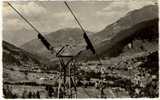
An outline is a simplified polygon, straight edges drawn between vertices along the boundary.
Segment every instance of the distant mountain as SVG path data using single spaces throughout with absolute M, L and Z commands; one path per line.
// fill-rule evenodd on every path
M 3 59 L 2 57 L 3 65 L 3 82 L 19 82 L 30 81 L 30 79 L 26 78 L 30 76 L 28 76 L 28 72 L 34 73 L 43 72 L 51 72 L 56 70 L 57 69 L 58 69 L 56 61 L 54 64 L 54 62 L 50 63 L 36 55 L 30 53 L 9 43 L 5 41 L 2 42 L 3 50 Z
M 27 66 L 25 65 L 32 66 L 36 65 L 39 66 L 41 64 L 39 60 L 36 59 L 38 58 L 34 55 L 19 48 L 5 41 L 3 41 L 3 62 L 4 66 L 16 65 L 19 66 Z
M 72 45 L 74 47 L 79 47 L 79 46 L 84 44 L 82 30 L 81 30 L 78 28 L 67 28 L 65 29 L 61 29 L 55 32 L 50 33 L 46 35 L 45 34 L 45 38 L 56 48 L 59 48 L 65 45 L 66 44 Z M 33 40 L 28 42 L 21 46 L 24 50 L 37 54 L 38 54 L 44 57 L 50 58 L 52 57 L 50 53 L 44 46 L 41 42 L 41 41 L 37 39 L 33 39 Z
M 123 17 L 114 23 L 106 27 L 106 28 L 99 32 L 94 34 L 89 35 L 89 37 L 93 43 L 97 53 L 99 55 L 102 57 L 110 57 L 117 56 L 124 52 L 130 51 L 134 52 L 138 52 L 146 50 L 150 50 L 149 47 L 152 46 L 152 49 L 157 49 L 158 45 L 157 38 L 158 40 L 158 6 L 156 5 L 150 5 L 144 7 L 140 9 L 135 10 L 128 13 Z M 46 35 L 45 37 L 56 47 L 61 47 L 61 45 L 67 44 L 71 44 L 73 47 L 78 48 L 74 50 L 77 51 L 85 47 L 85 43 L 82 35 L 82 31 L 79 29 L 73 29 L 69 28 L 67 29 L 63 29 Z M 23 45 L 22 48 L 30 52 L 39 54 L 41 56 L 50 58 L 53 57 L 50 54 L 43 45 L 38 39 L 35 39 Z M 91 50 L 85 50 L 80 54 L 80 59 L 92 59 L 96 57 L 89 51 Z M 133 50 L 125 49 L 127 45 L 132 42 L 133 46 L 134 44 Z M 143 49 L 144 50 L 139 50 L 135 48 Z M 136 42 L 139 41 L 138 43 Z
M 33 68 L 44 70 L 48 69 L 46 68 L 53 69 L 55 70 L 57 68 L 55 68 L 57 63 L 51 62 L 53 63 L 49 63 L 47 59 L 45 59 L 38 55 L 33 54 L 27 51 L 17 47 L 5 41 L 2 42 L 3 50 L 3 64 L 4 68 L 10 68 L 8 69 L 12 68 L 11 69 L 17 68 L 21 70 L 25 69 L 28 70 L 32 69 Z
M 12 81 L 21 81 L 25 79 L 25 74 L 22 72 L 19 71 L 25 70 L 27 71 L 28 70 L 33 70 L 33 68 L 36 69 L 40 69 L 40 66 L 44 66 L 43 65 L 34 54 L 33 56 L 32 54 L 21 49 L 5 41 L 2 42 L 3 50 L 3 59 L 2 57 L 3 61 L 3 80 L 4 82 L 9 81 L 9 82 Z
M 94 46 L 96 50 L 98 55 L 102 57 L 114 57 L 119 55 L 122 53 L 130 51 L 131 55 L 132 54 L 136 52 L 148 51 L 153 50 L 157 50 L 158 48 L 158 6 L 156 5 L 149 5 L 151 6 L 146 6 L 140 9 L 133 11 L 130 12 L 125 16 L 121 18 L 116 22 L 110 25 L 103 30 L 93 35 L 95 36 L 92 37 L 98 37 L 102 40 Z M 87 50 L 83 52 L 82 53 L 80 58 L 83 59 L 90 59 L 97 58 L 89 51 L 91 50 Z M 132 48 L 130 49 L 124 49 L 128 47 L 125 47 L 130 43 L 132 44 Z
M 115 35 L 124 30 L 128 29 L 132 27 L 138 23 L 139 23 L 150 20 L 157 18 L 158 18 L 158 5 L 150 5 L 146 6 L 140 9 L 137 9 L 133 11 L 129 12 L 123 17 L 118 20 L 114 23 L 113 23 L 108 26 L 101 31 L 95 34 L 94 33 L 94 37 L 100 39 L 95 41 L 99 41 L 103 40 L 109 40 L 113 38 L 114 36 L 115 38 Z

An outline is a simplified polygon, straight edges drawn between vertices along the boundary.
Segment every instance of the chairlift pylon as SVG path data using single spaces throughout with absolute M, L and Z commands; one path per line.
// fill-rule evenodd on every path
M 72 92 L 71 81 L 76 81 L 72 79 L 75 79 L 71 77 L 71 70 L 73 66 L 71 66 L 73 63 L 74 67 L 76 66 L 76 62 L 73 62 L 73 60 L 77 58 L 81 53 L 83 51 L 79 51 L 76 55 L 70 56 L 68 56 L 69 60 L 65 65 L 63 59 L 63 58 L 67 56 L 65 56 L 61 55 L 62 50 L 63 52 L 64 47 L 62 47 L 57 53 L 54 49 L 44 36 L 34 27 L 32 23 L 27 20 L 21 13 L 8 2 L 8 4 L 22 19 L 34 29 L 38 34 L 38 39 L 40 39 L 44 46 L 50 51 L 51 51 L 51 54 L 54 50 L 56 53 L 56 57 L 60 58 L 59 59 L 60 65 L 60 70 L 61 76 L 59 77 L 59 81 L 58 96 L 56 97 L 60 97 L 60 89 L 62 89 L 62 85 L 61 81 L 63 81 L 63 85 L 64 87 L 63 92 L 66 93 L 67 93 L 66 89 L 68 89 L 70 91 L 69 93 L 69 97 L 72 97 Z M 96 52 L 96 51 L 91 42 L 86 32 L 78 20 L 69 6 L 65 0 L 64 2 L 65 4 L 70 11 L 73 16 L 83 32 L 83 36 L 87 45 L 86 48 L 91 50 L 93 54 L 94 54 L 101 65 L 102 65 L 100 58 Z M 68 88 L 66 88 L 65 84 L 66 80 L 67 68 L 69 69 L 69 82 L 68 80 L 70 87 Z M 74 85 L 75 95 L 76 98 L 77 96 L 77 92 L 76 85 Z M 63 94 L 63 98 L 64 97 L 67 95 Z M 74 74 L 73 77 L 75 77 Z

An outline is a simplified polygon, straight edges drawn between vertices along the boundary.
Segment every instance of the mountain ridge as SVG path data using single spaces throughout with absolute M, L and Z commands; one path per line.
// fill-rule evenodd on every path
M 158 15 L 158 6 L 156 5 L 150 5 L 139 9 L 137 9 L 128 13 L 123 17 L 122 17 L 114 23 L 108 26 L 106 26 L 106 28 L 99 32 L 89 36 L 89 37 L 94 45 L 95 48 L 99 55 L 103 57 L 106 56 L 107 56 L 111 57 L 114 52 L 110 54 L 108 53 L 111 51 L 113 51 L 121 53 L 122 49 L 124 49 L 122 48 L 116 48 L 116 44 L 120 43 L 121 42 L 122 47 L 124 47 L 124 45 L 127 45 L 127 42 L 123 43 L 126 39 L 132 36 L 137 32 L 144 29 L 141 28 L 145 28 L 149 26 L 146 25 L 153 26 L 148 23 L 152 24 L 156 23 L 155 25 L 153 25 L 155 29 L 154 31 L 156 31 L 155 33 L 157 33 L 157 29 L 156 27 L 157 23 Z M 72 45 L 72 46 L 79 47 L 79 48 L 75 50 L 78 50 L 83 48 L 87 45 L 84 42 L 82 35 L 82 31 L 79 29 L 74 30 L 75 33 L 79 33 L 78 35 L 73 33 L 72 29 L 67 32 L 66 32 L 65 28 L 63 31 L 63 29 L 59 31 L 56 31 L 58 35 L 55 37 L 55 34 L 53 37 L 52 35 L 54 32 L 49 35 L 46 36 L 46 38 L 52 43 L 50 44 L 57 45 L 57 44 L 60 46 L 62 44 L 68 43 Z M 36 47 L 37 45 L 33 43 L 34 46 L 29 47 L 31 48 L 35 47 L 37 50 L 35 50 L 37 53 L 39 49 L 40 52 L 39 54 L 42 55 L 42 56 L 51 58 L 50 54 L 49 53 L 45 47 L 41 44 L 42 45 L 40 49 Z M 94 55 L 88 50 L 85 50 L 86 53 L 84 53 L 81 55 L 85 57 L 83 58 L 86 58 L 86 56 L 91 56 L 88 58 L 93 58 Z M 67 37 L 71 37 L 70 42 L 68 42 L 66 41 Z M 58 42 L 53 39 L 54 38 L 56 38 L 60 40 L 59 43 L 55 43 Z M 63 34 L 61 33 L 66 34 L 68 35 L 60 35 L 58 34 Z M 45 50 L 45 54 L 43 56 L 43 53 Z M 129 42 L 132 40 L 126 40 Z M 72 36 L 71 34 L 71 33 L 75 35 Z M 24 48 L 24 47 L 22 48 L 27 49 L 29 48 Z M 71 35 L 71 36 L 67 36 L 70 35 Z M 105 53 L 108 52 L 107 54 Z M 117 54 L 116 52 L 115 54 Z M 143 37 L 143 34 L 142 35 Z M 61 38 L 58 38 L 59 37 Z M 73 39 L 74 38 L 76 39 Z M 40 44 L 40 41 L 39 42 Z M 113 47 L 115 48 L 112 48 Z

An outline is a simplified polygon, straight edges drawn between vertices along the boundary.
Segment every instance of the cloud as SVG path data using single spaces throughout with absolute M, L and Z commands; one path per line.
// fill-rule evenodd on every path
M 156 0 L 125 0 L 121 1 L 114 1 L 110 3 L 111 4 L 107 6 L 98 11 L 96 11 L 96 15 L 99 17 L 103 17 L 102 16 L 107 18 L 109 22 L 107 23 L 112 23 L 117 20 L 121 17 L 123 16 L 130 11 L 141 8 L 144 6 L 149 5 L 155 4 Z
M 53 19 L 54 18 L 58 18 L 62 20 L 68 21 L 73 20 L 73 17 L 69 11 L 64 11 L 66 12 L 57 12 L 52 14 Z
M 46 13 L 46 9 L 45 8 L 40 6 L 34 2 L 19 2 L 15 1 L 17 2 L 11 2 L 11 3 L 18 11 L 22 13 L 22 15 L 30 17 L 35 18 L 42 16 Z M 3 16 L 7 18 L 16 18 L 18 16 L 15 11 L 4 2 L 3 11 Z
M 23 30 L 24 28 L 28 30 L 32 30 L 22 18 L 20 18 L 20 16 L 10 7 L 9 6 L 5 1 L 3 4 L 3 26 L 4 30 L 10 31 L 10 32 L 14 31 Z M 34 2 L 21 2 L 15 1 L 17 2 L 11 2 L 12 5 L 23 15 L 31 22 L 34 24 L 36 22 L 37 22 L 42 19 L 46 17 L 43 16 L 43 14 L 45 15 L 47 11 L 46 10 L 45 8 L 40 6 Z
M 104 1 L 98 2 L 100 1 L 96 1 L 90 2 L 91 1 L 83 2 L 79 1 L 75 2 L 71 2 L 69 3 L 71 6 L 76 15 L 84 27 L 84 29 L 91 31 L 99 31 L 101 30 L 109 24 L 110 24 L 117 20 L 125 14 L 131 10 L 139 8 L 152 3 L 153 5 L 153 1 L 157 1 L 155 0 L 126 0 L 121 1 L 115 0 L 109 0 L 109 2 Z M 51 2 L 53 1 L 48 2 L 48 1 L 44 2 L 18 1 L 11 1 L 12 5 L 18 9 L 36 28 L 41 32 L 47 33 L 55 31 L 59 29 L 70 27 L 79 27 L 75 21 L 73 17 L 69 11 L 66 7 L 63 2 Z M 27 37 L 28 34 L 28 38 L 25 39 L 29 40 L 30 39 L 29 35 L 33 36 L 32 35 L 33 29 L 28 26 L 26 22 L 17 15 L 15 11 L 9 7 L 6 3 L 4 3 L 3 8 L 3 31 L 6 31 L 3 33 L 5 36 L 5 38 L 10 37 L 8 40 L 10 40 L 17 41 L 17 37 L 16 39 L 15 36 L 22 37 L 19 35 L 20 33 L 26 37 Z M 23 42 L 15 42 L 15 44 L 23 43 L 26 41 L 21 41 Z M 28 30 L 24 32 L 24 28 Z
M 5 30 L 9 32 L 10 30 L 10 32 L 23 29 L 26 28 L 24 29 L 30 30 L 31 29 L 26 23 L 21 20 L 17 19 L 9 19 L 4 22 L 3 23 L 3 30 Z
M 34 2 L 28 2 L 28 4 L 26 5 L 16 4 L 15 6 L 23 12 L 23 14 L 28 15 L 30 15 L 35 16 L 33 15 L 37 16 L 41 16 L 41 15 L 46 13 L 46 9 L 38 5 Z
M 10 8 L 5 2 L 3 5 L 3 11 L 2 9 L 3 13 L 3 18 L 7 19 L 8 18 L 15 18 L 16 16 L 12 9 L 13 8 Z
M 125 12 L 123 11 L 127 12 L 135 9 L 139 9 L 143 7 L 144 6 L 154 4 L 156 0 L 124 0 L 122 1 L 116 1 L 112 2 L 109 6 L 107 6 L 101 10 L 103 11 L 101 12 Z

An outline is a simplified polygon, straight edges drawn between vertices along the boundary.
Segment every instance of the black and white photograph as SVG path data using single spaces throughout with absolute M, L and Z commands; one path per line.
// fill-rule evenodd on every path
M 159 98 L 159 55 L 158 51 L 159 33 L 159 8 L 158 0 L 116 0 L 94 1 L 93 0 L 87 1 L 73 1 L 69 0 L 65 1 L 45 1 L 31 0 L 27 1 L 13 0 L 9 1 L 2 1 L 2 79 L 2 95 L 4 99 L 38 99 L 75 98 L 81 99 L 85 98 Z

